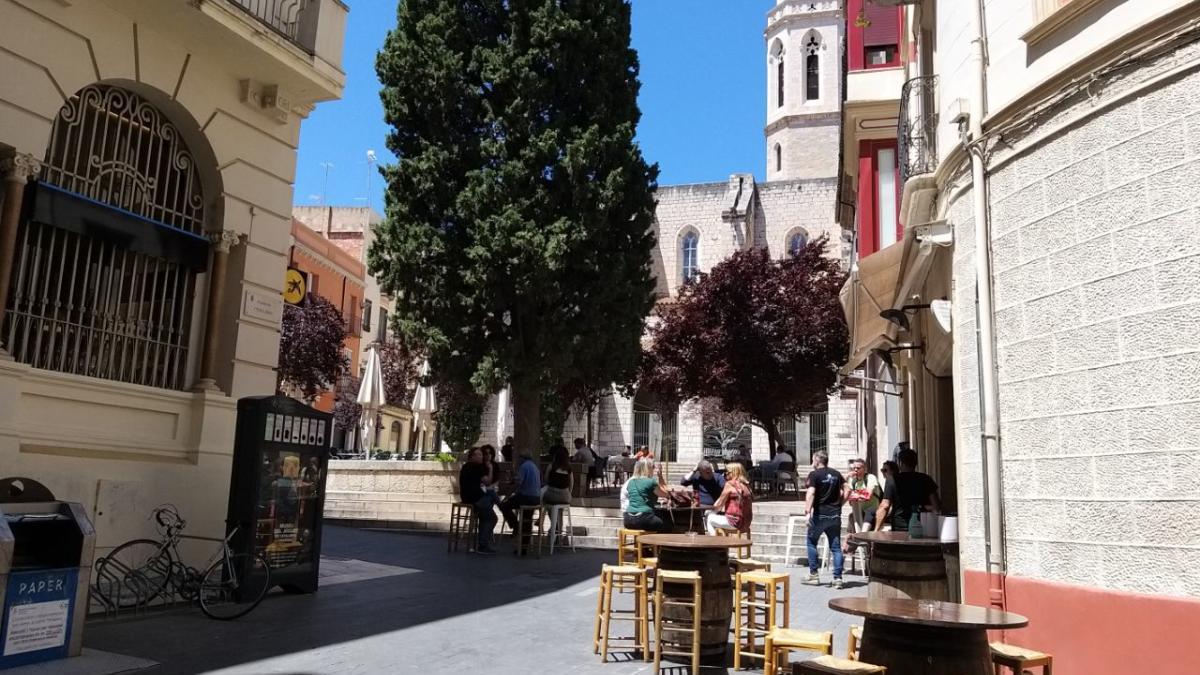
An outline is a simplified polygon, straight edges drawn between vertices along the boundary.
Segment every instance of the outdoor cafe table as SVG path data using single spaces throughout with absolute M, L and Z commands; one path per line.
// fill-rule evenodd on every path
M 987 633 L 988 629 L 1012 629 L 1025 627 L 1029 620 L 1024 616 L 991 608 L 935 601 L 891 598 L 881 599 L 854 597 L 843 597 L 830 600 L 828 606 L 836 611 L 864 617 L 863 635 L 860 643 L 859 661 L 886 667 L 888 675 L 993 675 Z
M 671 533 L 684 534 L 692 531 L 702 535 L 705 531 L 705 520 L 707 512 L 711 510 L 711 506 L 674 506 L 670 508 L 662 507 L 655 507 L 654 511 L 657 516 L 670 526 Z
M 852 543 L 868 543 L 871 547 L 868 598 L 922 599 L 946 601 L 950 600 L 949 583 L 943 551 L 958 544 L 940 542 L 938 538 L 911 538 L 907 532 L 901 531 L 877 532 L 853 532 L 849 536 Z
M 641 544 L 658 547 L 658 569 L 700 572 L 703 589 L 699 638 L 702 664 L 724 666 L 732 615 L 732 590 L 730 577 L 728 549 L 745 543 L 740 538 L 685 534 L 651 534 L 640 537 Z M 685 602 L 691 602 L 691 589 L 677 584 L 664 586 L 664 594 Z M 691 609 L 684 607 L 664 607 L 663 618 L 677 619 L 685 623 L 691 622 Z

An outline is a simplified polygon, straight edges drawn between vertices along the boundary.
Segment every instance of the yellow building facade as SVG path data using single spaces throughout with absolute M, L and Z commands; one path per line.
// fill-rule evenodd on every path
M 291 206 L 300 123 L 320 101 L 339 98 L 345 83 L 341 58 L 347 8 L 340 0 L 125 0 L 5 0 L 0 3 L 0 162 L 4 184 L 0 230 L 0 475 L 29 477 L 47 485 L 59 499 L 82 502 L 96 523 L 98 556 L 128 538 L 151 534 L 148 514 L 159 503 L 175 503 L 194 535 L 222 534 L 227 500 L 237 398 L 274 393 L 284 278 L 291 232 Z

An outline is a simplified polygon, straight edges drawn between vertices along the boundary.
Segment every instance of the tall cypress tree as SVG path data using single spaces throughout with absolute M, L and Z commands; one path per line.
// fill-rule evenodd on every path
M 630 44 L 629 0 L 402 0 L 397 21 L 377 59 L 391 149 L 399 162 L 383 169 L 387 182 L 387 216 L 370 251 L 370 268 L 397 303 L 397 325 L 403 334 L 425 346 L 438 377 L 470 383 L 479 394 L 512 384 L 518 447 L 535 448 L 541 425 L 539 407 L 544 393 L 579 389 L 579 379 L 625 381 L 634 377 L 644 321 L 654 301 L 651 253 L 657 166 L 648 166 L 634 140 L 638 119 L 638 60 Z

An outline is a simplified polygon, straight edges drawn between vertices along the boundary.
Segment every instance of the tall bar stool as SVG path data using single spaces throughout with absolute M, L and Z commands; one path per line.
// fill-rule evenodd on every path
M 1052 663 L 1053 659 L 1051 655 L 1005 643 L 994 642 L 990 644 L 991 659 L 997 675 L 1001 673 L 1000 667 L 1009 667 L 1015 675 L 1020 675 L 1028 668 L 1041 667 L 1044 675 L 1052 675 Z
M 638 538 L 647 532 L 642 530 L 620 528 L 618 531 L 618 565 L 635 564 L 639 556 Z
M 630 641 L 634 651 L 641 649 L 644 661 L 649 661 L 649 625 L 646 610 L 648 599 L 646 570 L 630 565 L 621 566 L 604 564 L 602 568 L 600 589 L 594 626 L 594 653 L 602 655 L 602 662 L 607 662 L 610 641 Z M 633 608 L 628 610 L 613 610 L 614 590 L 617 594 L 631 592 L 635 595 Z M 611 636 L 611 625 L 613 621 L 631 621 L 634 625 L 634 636 Z
M 803 650 L 816 651 L 832 659 L 832 631 L 811 631 L 777 627 L 768 632 L 765 639 L 765 656 L 764 675 L 777 675 L 779 666 L 786 667 L 789 653 L 794 650 Z M 848 663 L 859 663 L 854 660 Z
M 794 675 L 836 675 L 840 674 L 859 675 L 881 675 L 886 673 L 887 668 L 852 660 L 841 659 L 828 655 L 796 664 Z
M 776 628 L 789 626 L 790 588 L 790 576 L 786 573 L 776 573 L 763 571 L 742 572 L 736 575 L 735 590 L 735 636 L 734 669 L 740 669 L 743 657 L 760 659 L 766 661 L 769 657 L 769 651 L 765 649 L 767 635 Z M 765 650 L 758 651 L 761 644 Z
M 543 526 L 544 514 L 543 506 L 539 505 L 524 505 L 517 507 L 516 512 L 518 525 L 513 535 L 515 539 L 515 550 L 519 556 L 528 553 L 523 535 L 525 528 L 525 522 L 529 521 L 530 537 L 536 536 L 533 532 L 533 526 L 536 522 L 537 530 L 538 544 L 535 548 L 531 540 L 528 545 L 540 558 L 541 540 L 544 536 L 544 530 Z
M 656 643 L 654 661 L 655 675 L 660 672 L 661 656 L 691 656 L 692 675 L 699 675 L 700 659 L 700 641 L 699 631 L 702 620 L 702 579 L 697 571 L 659 570 L 656 575 L 656 586 L 654 594 L 655 631 Z M 667 619 L 667 630 L 679 633 L 690 633 L 691 650 L 687 652 L 677 651 L 669 651 L 663 638 L 664 624 L 663 607 L 673 607 L 691 608 L 691 621 L 688 627 L 676 625 L 676 621 Z M 692 586 L 692 602 L 676 600 L 665 599 L 664 587 L 669 584 L 686 584 Z
M 465 542 L 468 551 L 474 550 L 474 540 L 477 530 L 476 519 L 474 513 L 474 507 L 470 504 L 463 502 L 451 503 L 450 521 L 447 544 L 447 552 L 457 551 L 460 542 Z
M 573 533 L 573 522 L 569 504 L 546 504 L 542 507 L 548 517 L 550 525 L 549 530 L 549 554 L 553 555 L 556 542 L 560 535 L 559 530 L 565 517 L 565 532 L 564 536 L 573 553 L 575 549 L 575 545 Z M 547 538 L 543 537 L 539 543 L 539 553 Z
M 857 661 L 859 657 L 859 646 L 862 639 L 862 626 L 852 625 L 848 630 L 847 653 L 846 659 Z

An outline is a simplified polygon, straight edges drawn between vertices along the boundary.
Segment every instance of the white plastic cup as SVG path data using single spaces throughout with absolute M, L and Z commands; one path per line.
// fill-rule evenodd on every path
M 940 541 L 949 543 L 958 541 L 958 532 L 957 517 L 945 517 L 940 532 Z

